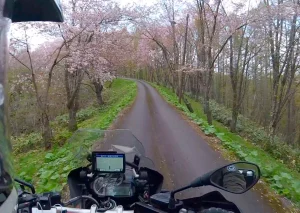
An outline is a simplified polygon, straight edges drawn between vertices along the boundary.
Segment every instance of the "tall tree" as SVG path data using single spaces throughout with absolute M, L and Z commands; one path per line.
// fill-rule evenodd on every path
M 42 135 L 44 143 L 45 148 L 47 149 L 51 148 L 52 141 L 53 137 L 52 131 L 50 126 L 49 109 L 49 94 L 50 88 L 52 84 L 52 77 L 56 66 L 65 58 L 66 58 L 66 54 L 61 54 L 63 50 L 64 43 L 58 42 L 54 45 L 43 48 L 43 51 L 38 51 L 34 52 L 30 45 L 28 32 L 29 26 L 31 29 L 35 29 L 35 25 L 27 24 L 19 24 L 19 29 L 23 30 L 24 35 L 21 39 L 17 38 L 13 38 L 12 42 L 10 55 L 17 61 L 25 67 L 31 74 L 31 79 L 35 93 L 36 101 L 38 106 L 40 117 L 42 129 Z M 41 76 L 45 76 L 44 74 L 47 74 L 45 78 L 43 80 L 47 82 L 45 88 L 41 87 L 38 83 L 38 78 Z M 20 59 L 18 54 L 20 50 L 24 50 L 28 56 L 24 60 Z M 43 25 L 44 29 L 49 29 L 52 25 Z
M 233 95 L 232 106 L 232 116 L 230 128 L 232 132 L 236 132 L 237 118 L 239 113 L 241 109 L 242 103 L 244 99 L 247 87 L 249 76 L 248 72 L 249 68 L 249 64 L 252 58 L 253 58 L 260 52 L 260 48 L 256 45 L 254 49 L 249 43 L 251 42 L 250 37 L 252 33 L 247 25 L 236 32 L 234 36 L 230 38 L 230 54 L 229 58 L 230 62 L 230 76 L 232 88 Z
M 291 96 L 295 91 L 292 86 L 293 84 L 297 67 L 299 55 L 299 32 L 297 28 L 297 22 L 299 1 L 295 1 L 295 8 L 291 19 L 284 17 L 292 11 L 288 10 L 284 11 L 283 4 L 283 0 L 278 0 L 276 9 L 270 8 L 270 1 L 265 1 L 269 13 L 273 15 L 273 16 L 268 17 L 268 23 L 266 26 L 268 33 L 268 38 L 270 46 L 272 69 L 272 92 L 271 90 L 272 99 L 271 120 L 269 126 L 269 131 L 272 138 L 275 136 L 278 126 L 283 114 L 284 108 Z

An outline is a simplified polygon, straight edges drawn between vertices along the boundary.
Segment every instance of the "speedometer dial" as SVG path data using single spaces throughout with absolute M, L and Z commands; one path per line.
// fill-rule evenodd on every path
M 96 178 L 92 185 L 92 187 L 95 193 L 100 196 L 105 196 L 105 194 L 106 182 L 105 177 L 101 177 L 103 176 Z
M 108 196 L 107 191 L 108 186 L 110 188 L 116 187 L 122 184 L 124 178 L 124 174 L 105 174 L 107 175 L 102 175 L 97 177 L 92 184 L 92 187 L 95 193 L 99 196 Z M 110 189 L 109 191 L 111 191 Z

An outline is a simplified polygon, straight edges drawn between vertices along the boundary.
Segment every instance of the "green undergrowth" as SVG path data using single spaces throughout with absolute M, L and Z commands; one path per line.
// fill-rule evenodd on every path
M 57 117 L 51 124 L 54 131 L 55 137 L 53 148 L 49 151 L 45 151 L 40 144 L 43 142 L 39 133 L 33 133 L 19 137 L 13 139 L 14 163 L 16 171 L 16 176 L 34 184 L 38 192 L 54 191 L 61 191 L 65 184 L 68 173 L 73 169 L 81 165 L 85 161 L 79 160 L 78 155 L 81 146 L 89 146 L 97 139 L 98 135 L 95 133 L 86 135 L 86 134 L 78 136 L 76 140 L 70 139 L 72 135 L 67 129 L 66 124 L 67 122 L 65 114 Z M 137 90 L 136 83 L 133 81 L 121 79 L 116 79 L 110 89 L 107 89 L 104 93 L 105 105 L 99 108 L 92 106 L 78 112 L 78 128 L 101 129 L 107 129 L 117 117 L 120 111 L 132 103 L 136 96 Z
M 220 140 L 222 145 L 228 150 L 234 153 L 239 159 L 255 163 L 261 168 L 263 178 L 270 186 L 273 189 L 279 194 L 284 196 L 292 201 L 296 206 L 300 207 L 300 174 L 294 170 L 289 169 L 286 165 L 272 157 L 270 154 L 246 140 L 237 134 L 231 133 L 227 127 L 217 121 L 213 121 L 213 125 L 207 124 L 206 116 L 202 110 L 203 108 L 200 103 L 190 99 L 189 100 L 195 112 L 191 114 L 184 104 L 180 104 L 176 95 L 170 89 L 154 84 L 150 84 L 155 87 L 164 98 L 170 103 L 182 111 L 201 128 L 206 135 L 216 137 Z
M 237 133 L 244 138 L 247 139 L 257 146 L 258 146 L 268 153 L 274 158 L 279 160 L 290 168 L 300 173 L 300 149 L 295 146 L 295 148 L 282 141 L 282 139 L 278 137 L 275 137 L 273 142 L 270 138 L 266 130 L 259 126 L 254 122 L 244 116 L 240 115 L 239 114 L 237 122 Z M 226 126 L 230 126 L 231 116 L 231 110 L 223 106 L 212 100 L 210 103 L 210 108 L 212 112 L 213 119 L 225 125 Z M 194 99 L 189 99 L 195 104 L 197 103 Z

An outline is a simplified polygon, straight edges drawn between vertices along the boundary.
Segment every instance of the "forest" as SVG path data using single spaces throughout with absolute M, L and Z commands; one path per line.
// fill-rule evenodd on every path
M 228 121 L 232 132 L 238 131 L 239 126 L 237 121 L 238 115 L 242 115 L 255 122 L 266 130 L 273 141 L 276 135 L 288 144 L 295 146 L 299 146 L 299 122 L 297 118 L 299 110 L 299 83 L 298 56 L 299 52 L 298 35 L 298 28 L 299 22 L 297 12 L 298 2 L 286 1 L 262 1 L 257 7 L 250 10 L 243 4 L 236 5 L 235 13 L 227 14 L 221 1 L 217 1 L 212 5 L 208 5 L 204 2 L 197 1 L 192 11 L 186 11 L 187 17 L 182 17 L 182 11 L 177 11 L 175 3 L 171 1 L 163 3 L 164 19 L 170 21 L 158 28 L 154 25 L 156 29 L 151 28 L 141 33 L 154 43 L 151 50 L 152 62 L 143 70 L 145 78 L 171 87 L 178 95 L 179 99 L 183 99 L 183 92 L 198 98 L 203 98 L 209 123 L 212 119 L 212 113 L 210 107 L 210 99 L 232 110 L 232 114 Z
M 14 150 L 16 154 L 33 149 L 48 151 L 64 145 L 68 137 L 79 128 L 83 127 L 82 122 L 93 117 L 100 111 L 105 118 L 105 113 L 112 115 L 100 128 L 107 128 L 119 111 L 133 101 L 134 86 L 118 77 L 127 77 L 144 80 L 167 89 L 176 94 L 177 101 L 187 106 L 190 112 L 197 111 L 191 101 L 199 102 L 203 108 L 208 125 L 213 125 L 213 119 L 228 127 L 229 131 L 244 138 L 263 150 L 295 172 L 300 172 L 300 9 L 300 0 L 261 0 L 256 3 L 249 1 L 240 1 L 229 5 L 227 1 L 217 0 L 210 1 L 202 0 L 183 1 L 179 0 L 162 0 L 147 6 L 132 4 L 125 6 L 111 0 L 63 0 L 64 23 L 18 23 L 12 25 L 9 58 L 10 62 L 8 75 L 9 81 L 9 94 L 10 126 Z M 37 167 L 22 176 L 32 180 L 28 175 L 37 171 Z M 20 163 L 24 156 L 20 156 Z M 48 188 L 55 187 L 49 184 Z

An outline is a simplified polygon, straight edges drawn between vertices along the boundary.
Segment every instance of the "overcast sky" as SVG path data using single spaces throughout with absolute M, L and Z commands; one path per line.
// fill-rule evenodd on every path
M 233 6 L 233 4 L 245 2 L 247 2 L 247 6 L 248 5 L 251 7 L 249 8 L 254 7 L 258 4 L 260 0 L 223 0 L 222 3 L 224 6 L 226 11 L 228 12 L 232 12 Z M 134 4 L 145 5 L 152 5 L 159 1 L 160 0 L 115 0 L 115 1 L 120 3 L 123 6 L 125 6 L 129 4 L 136 3 Z M 185 0 L 192 2 L 196 0 Z
M 151 5 L 155 3 L 156 2 L 158 1 L 154 0 L 116 0 L 114 1 L 119 2 L 122 6 L 126 6 L 126 5 L 134 3 L 136 4 L 147 5 Z
M 256 6 L 260 0 L 223 0 L 222 3 L 225 8 L 226 12 L 229 13 L 233 12 L 234 4 L 235 3 L 248 2 L 247 5 L 251 6 L 249 7 L 251 8 Z M 123 6 L 126 6 L 131 4 L 144 5 L 150 6 L 158 2 L 160 0 L 113 0 L 120 3 L 122 7 Z M 42 36 L 37 35 L 33 38 L 31 39 L 32 47 L 35 48 L 40 45 L 46 41 L 48 39 Z M 12 29 L 12 34 L 17 37 L 18 37 L 18 31 L 13 24 Z M 184 0 L 187 1 L 193 2 L 196 0 Z M 248 6 L 244 9 L 247 10 L 248 8 Z M 35 32 L 30 32 L 33 33 Z

